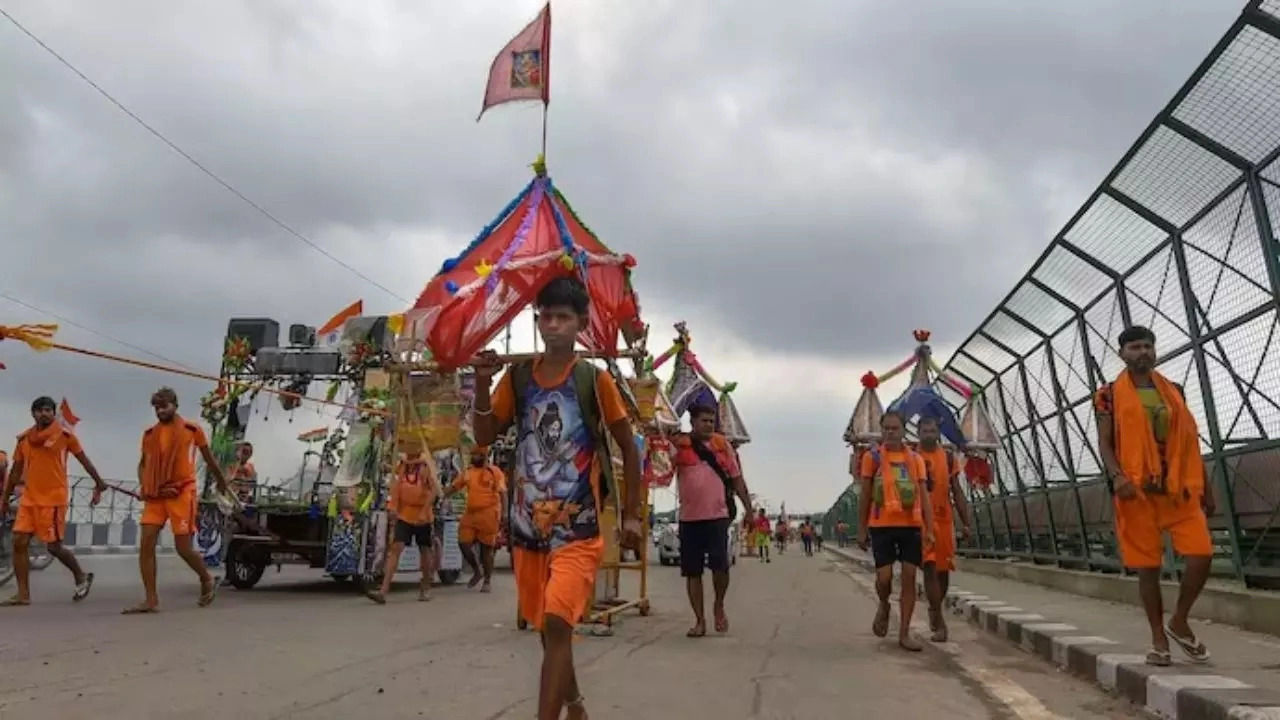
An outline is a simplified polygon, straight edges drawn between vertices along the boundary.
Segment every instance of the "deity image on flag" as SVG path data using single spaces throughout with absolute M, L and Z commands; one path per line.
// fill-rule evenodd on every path
M 542 84 L 542 54 L 539 48 L 512 52 L 512 66 L 510 80 L 512 89 L 540 88 Z

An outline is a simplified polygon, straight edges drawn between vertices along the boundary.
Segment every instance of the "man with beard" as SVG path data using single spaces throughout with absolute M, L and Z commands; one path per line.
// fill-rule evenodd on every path
M 727 633 L 729 628 L 725 600 L 730 578 L 729 534 L 736 509 L 734 494 L 743 503 L 746 518 L 752 515 L 750 496 L 740 469 L 737 456 L 724 435 L 715 432 L 716 411 L 714 407 L 696 406 L 689 409 L 691 432 L 677 437 L 675 462 L 678 476 L 680 561 L 688 595 L 696 621 L 686 635 L 691 638 L 705 637 L 706 631 L 703 568 L 711 570 L 714 592 L 713 613 L 716 633 Z
M 490 593 L 495 551 L 501 522 L 506 516 L 506 502 L 507 486 L 505 474 L 497 467 L 489 463 L 487 447 L 477 446 L 471 450 L 471 466 L 453 482 L 444 495 L 445 500 L 458 491 L 466 490 L 466 509 L 459 525 L 458 540 L 463 557 L 473 574 L 467 586 L 472 589 L 483 581 L 481 592 Z M 478 564 L 474 549 L 479 544 L 481 556 Z
M 1100 452 L 1114 497 L 1116 534 L 1124 567 L 1136 570 L 1141 601 L 1150 627 L 1153 643 L 1145 659 L 1154 666 L 1170 666 L 1169 640 L 1173 640 L 1193 662 L 1206 663 L 1210 653 L 1189 627 L 1188 616 L 1209 575 L 1213 548 L 1206 517 L 1214 512 L 1213 494 L 1205 479 L 1196 421 L 1187 406 L 1181 388 L 1154 370 L 1156 359 L 1154 332 L 1136 325 L 1123 331 L 1118 337 L 1119 353 L 1127 368 L 1111 383 L 1100 389 L 1094 396 Z M 1163 551 L 1162 533 L 1169 533 L 1175 551 L 1184 558 L 1185 568 L 1174 612 L 1165 625 L 1160 582 Z
M 33 536 L 44 542 L 50 554 L 71 571 L 75 584 L 74 601 L 81 601 L 90 593 L 94 574 L 83 571 L 75 555 L 63 545 L 69 496 L 66 460 L 68 454 L 74 456 L 95 483 L 90 505 L 97 506 L 107 485 L 83 450 L 76 436 L 56 419 L 57 406 L 51 397 L 39 397 L 30 405 L 34 425 L 18 436 L 12 469 L 0 490 L 0 518 L 7 516 L 10 495 L 17 484 L 23 484 L 24 488 L 13 527 L 13 561 L 18 593 L 2 602 L 0 606 L 25 606 L 30 604 L 29 566 L 29 545 Z
M 941 432 L 938 417 L 924 416 L 918 422 L 919 455 L 924 459 L 927 472 L 927 483 L 934 525 L 934 544 L 925 550 L 923 567 L 925 578 L 926 595 L 929 605 L 929 621 L 932 642 L 947 642 L 948 632 L 941 604 L 948 591 L 950 574 L 955 568 L 956 549 L 953 505 L 962 523 L 962 534 L 967 538 L 971 532 L 968 507 L 959 483 L 960 461 L 954 454 L 940 444 Z
M 151 403 L 157 422 L 143 433 L 137 474 L 144 506 L 139 523 L 142 528 L 139 551 L 139 566 L 145 592 L 145 601 L 124 610 L 124 614 L 150 614 L 158 611 L 156 552 L 160 533 L 167 523 L 171 526 L 176 551 L 197 576 L 200 583 L 199 607 L 207 607 L 215 600 L 216 584 L 193 544 L 198 497 L 195 457 L 198 451 L 221 494 L 228 491 L 227 481 L 210 448 L 206 435 L 200 426 L 177 415 L 178 397 L 172 388 L 162 387 L 151 396 Z

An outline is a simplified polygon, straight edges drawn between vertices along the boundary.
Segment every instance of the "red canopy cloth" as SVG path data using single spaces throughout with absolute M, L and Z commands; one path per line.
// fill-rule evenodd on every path
M 405 316 L 413 337 L 424 342 L 433 359 L 444 369 L 460 368 L 481 350 L 555 277 L 572 273 L 584 280 L 591 301 L 588 326 L 578 339 L 587 349 L 604 354 L 616 353 L 619 332 L 639 325 L 639 305 L 630 283 L 631 256 L 614 254 L 582 223 L 548 177 L 539 174 L 459 256 L 446 261 Z

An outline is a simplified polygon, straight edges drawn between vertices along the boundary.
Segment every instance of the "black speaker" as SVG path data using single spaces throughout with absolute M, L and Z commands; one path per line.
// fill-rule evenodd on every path
M 388 351 L 392 349 L 394 342 L 394 337 L 387 327 L 387 316 L 363 316 L 349 319 L 344 326 L 342 332 L 342 342 L 352 344 L 367 342 L 380 351 Z
M 229 321 L 226 338 L 244 337 L 249 343 L 251 353 L 256 353 L 260 349 L 266 347 L 278 347 L 280 330 L 279 325 L 276 321 L 268 318 L 234 318 Z
M 307 326 L 302 324 L 292 324 L 289 328 L 288 336 L 289 340 L 289 345 L 293 347 L 314 347 L 316 343 L 316 328 Z
M 255 355 L 255 369 L 258 374 L 265 376 L 308 374 L 314 376 L 325 376 L 336 375 L 341 367 L 342 355 L 336 351 L 301 349 L 264 348 Z

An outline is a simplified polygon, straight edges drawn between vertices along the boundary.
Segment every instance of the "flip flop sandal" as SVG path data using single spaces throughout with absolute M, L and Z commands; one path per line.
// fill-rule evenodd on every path
M 366 595 L 367 598 L 379 605 L 386 605 L 386 600 L 385 595 L 379 591 L 369 591 Z
M 94 573 L 86 573 L 84 581 L 77 585 L 73 597 L 73 602 L 79 602 L 88 597 L 92 588 L 94 577 Z
M 0 602 L 0 607 L 10 607 L 29 606 L 31 601 L 14 596 L 1 601 Z
M 138 605 L 122 610 L 121 615 L 155 614 L 159 612 L 158 608 L 146 605 Z
M 491 587 L 490 583 L 486 582 L 481 586 L 480 593 L 491 593 Z
M 433 597 L 430 591 L 420 591 L 418 598 L 418 602 L 427 602 L 432 601 Z
M 701 638 L 706 636 L 706 632 L 705 627 L 700 628 L 696 626 L 687 631 L 686 636 L 688 638 Z
M 923 645 L 910 636 L 898 639 L 898 644 L 901 649 L 911 652 L 921 652 L 923 649 Z
M 726 634 L 729 630 L 729 620 L 723 610 L 715 615 L 714 622 L 715 631 L 720 634 Z
M 948 641 L 948 629 L 944 626 L 939 626 L 932 634 L 930 640 L 935 643 L 944 643 Z
M 1210 654 L 1203 642 L 1199 641 L 1194 635 L 1190 637 L 1181 637 L 1172 630 L 1170 624 L 1166 623 L 1165 628 L 1165 633 L 1169 639 L 1173 640 L 1192 662 L 1200 664 L 1207 663 L 1210 657 Z
M 1147 652 L 1145 659 L 1146 664 L 1157 667 L 1168 667 L 1172 665 L 1171 652 L 1154 649 L 1152 649 Z
M 891 611 L 891 606 L 887 603 L 882 603 L 879 607 L 875 618 L 873 622 L 872 631 L 875 636 L 883 638 L 887 635 Z
M 216 591 L 217 587 L 216 583 L 210 583 L 208 589 L 202 588 L 202 592 L 198 600 L 197 605 L 202 608 L 210 606 L 216 598 Z

